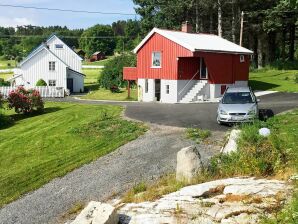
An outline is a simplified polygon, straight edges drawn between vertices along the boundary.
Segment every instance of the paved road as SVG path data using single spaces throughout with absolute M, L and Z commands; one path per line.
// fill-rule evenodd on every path
M 60 217 L 77 202 L 82 202 L 86 203 L 92 200 L 103 201 L 115 193 L 122 192 L 130 188 L 135 183 L 143 181 L 149 181 L 165 173 L 174 172 L 176 161 L 176 154 L 182 148 L 194 144 L 194 143 L 184 138 L 184 130 L 181 128 L 168 127 L 153 125 L 152 129 L 138 139 L 127 144 L 121 147 L 116 151 L 74 171 L 61 178 L 55 179 L 41 188 L 6 206 L 0 210 L 0 224 L 25 224 L 64 223 L 59 217 Z M 198 145 L 198 148 L 204 161 L 219 151 L 219 147 L 214 147 Z M 223 137 L 224 133 L 217 133 L 217 138 Z

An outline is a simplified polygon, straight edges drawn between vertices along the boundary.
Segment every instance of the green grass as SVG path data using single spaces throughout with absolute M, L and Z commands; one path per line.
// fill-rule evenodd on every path
M 255 70 L 251 72 L 250 71 L 250 76 L 249 85 L 255 90 L 271 90 L 275 91 L 292 92 L 298 92 L 298 85 L 295 81 L 296 76 L 298 76 L 298 70 L 281 70 L 264 68 L 264 69 L 259 70 Z
M 127 98 L 128 94 L 126 89 L 124 88 L 120 89 L 120 93 L 113 93 L 109 90 L 107 90 L 103 88 L 99 88 L 99 85 L 97 81 L 99 76 L 100 76 L 101 70 L 102 69 L 84 69 L 83 72 L 86 75 L 85 80 L 85 87 L 89 92 L 86 96 L 82 97 L 82 99 L 101 100 L 110 100 L 121 101 L 125 101 L 129 100 L 130 101 L 137 101 L 138 97 L 137 89 L 131 89 L 131 98 Z
M 188 128 L 186 131 L 186 137 L 189 139 L 191 139 L 196 142 L 199 143 L 203 141 L 209 137 L 211 136 L 211 131 L 207 130 L 205 130 L 198 128 Z
M 118 106 L 100 105 L 89 105 L 62 103 L 46 103 L 45 113 L 40 115 L 29 117 L 14 114 L 12 111 L 4 111 L 5 114 L 15 120 L 13 125 L 4 129 L 0 130 L 0 207 L 16 199 L 25 193 L 31 191 L 40 187 L 54 178 L 64 175 L 74 169 L 79 167 L 113 151 L 122 145 L 136 138 L 145 132 L 146 128 L 141 124 L 120 119 L 122 108 Z
M 7 80 L 7 79 L 12 77 L 13 75 L 13 73 L 0 73 L 0 78 L 5 79 L 3 80 Z
M 0 63 L 0 69 L 11 69 L 16 67 L 16 63 L 15 60 L 1 60 Z M 9 63 L 11 66 L 8 66 Z
M 108 61 L 112 59 L 111 58 L 115 57 L 113 56 L 108 56 L 107 59 L 106 59 L 99 61 L 91 62 L 85 61 L 84 60 L 83 65 L 90 65 L 101 66 L 105 66 Z

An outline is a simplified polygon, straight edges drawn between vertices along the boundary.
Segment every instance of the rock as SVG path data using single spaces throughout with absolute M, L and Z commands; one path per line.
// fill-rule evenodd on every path
M 260 129 L 259 130 L 259 135 L 263 136 L 264 137 L 268 137 L 271 133 L 270 129 L 266 128 L 262 128 Z
M 228 143 L 226 144 L 222 150 L 222 153 L 229 154 L 227 153 L 235 152 L 237 149 L 237 141 L 240 135 L 241 131 L 242 130 L 232 130 L 230 134 Z
M 265 214 L 269 216 L 268 211 L 278 203 L 281 203 L 288 195 L 292 188 L 283 181 L 262 179 L 251 178 L 234 178 L 222 179 L 195 185 L 185 187 L 176 192 L 170 193 L 155 201 L 150 202 L 134 203 L 125 204 L 119 208 L 120 224 L 135 224 L 139 223 L 146 224 L 174 223 L 187 224 L 220 224 L 249 224 L 258 223 L 261 216 Z M 277 200 L 277 194 L 279 199 Z
M 73 224 L 118 224 L 119 219 L 115 209 L 114 207 L 108 204 L 103 203 L 99 202 L 91 201 L 88 205 L 76 218 L 72 223 Z
M 176 175 L 176 179 L 179 181 L 184 181 L 191 182 L 196 175 L 201 171 L 203 167 L 200 154 L 195 146 L 191 146 L 181 149 L 177 154 L 177 162 Z

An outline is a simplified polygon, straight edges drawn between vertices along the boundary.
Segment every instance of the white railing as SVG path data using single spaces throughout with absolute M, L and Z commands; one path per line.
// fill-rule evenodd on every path
M 181 94 L 185 89 L 191 82 L 200 71 L 200 68 L 193 76 L 185 85 L 178 93 L 179 97 Z
M 64 88 L 60 87 L 35 87 L 31 89 L 33 89 L 37 90 L 40 93 L 41 97 L 46 98 L 62 98 L 65 96 L 65 92 Z M 17 87 L 0 87 L 0 94 L 4 96 L 5 98 L 8 97 L 9 93 L 13 90 L 17 89 Z

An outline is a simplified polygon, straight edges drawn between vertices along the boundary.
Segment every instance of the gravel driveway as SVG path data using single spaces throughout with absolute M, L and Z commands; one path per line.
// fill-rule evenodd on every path
M 77 169 L 63 177 L 55 179 L 41 188 L 7 205 L 0 210 L 0 224 L 21 224 L 62 223 L 61 217 L 77 202 L 81 202 L 85 203 L 91 200 L 104 201 L 116 193 L 120 193 L 130 188 L 135 183 L 143 181 L 149 181 L 156 178 L 165 173 L 172 172 L 175 170 L 176 158 L 176 153 L 183 147 L 193 144 L 194 143 L 184 138 L 184 129 L 180 128 L 152 125 L 151 129 L 144 135 L 137 139 L 121 147 L 116 151 L 106 156 L 100 158 L 94 162 Z M 198 147 L 204 161 L 205 161 L 211 156 L 218 152 L 218 147 L 204 146 L 198 144 Z M 220 139 L 223 136 L 224 132 L 219 132 L 215 135 Z

